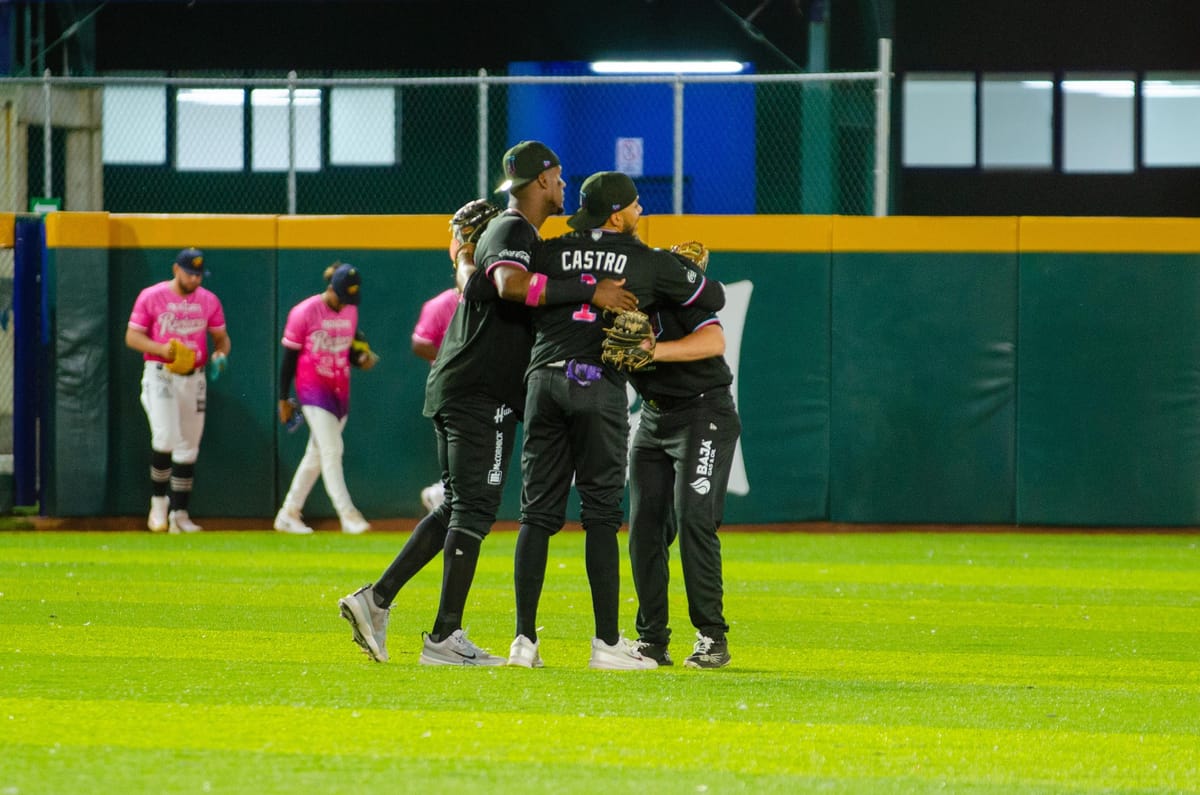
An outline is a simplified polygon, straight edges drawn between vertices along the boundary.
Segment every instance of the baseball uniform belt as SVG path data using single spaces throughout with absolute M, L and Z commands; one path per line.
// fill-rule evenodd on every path
M 199 367 L 195 367 L 189 372 L 185 374 L 179 374 L 185 376 L 190 376 L 200 372 L 203 368 Z M 156 369 L 167 369 L 165 363 L 160 362 L 156 362 L 155 365 Z
M 670 412 L 694 401 L 698 401 L 707 397 L 713 397 L 729 394 L 729 386 L 721 386 L 692 396 L 682 397 L 664 397 L 652 399 L 644 399 L 643 403 L 658 412 Z

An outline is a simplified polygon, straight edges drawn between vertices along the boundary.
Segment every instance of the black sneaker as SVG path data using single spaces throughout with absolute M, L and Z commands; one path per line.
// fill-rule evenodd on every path
M 692 654 L 685 659 L 684 666 L 691 668 L 713 669 L 723 667 L 729 664 L 731 658 L 725 638 L 715 639 L 697 632 L 697 640 Z
M 668 652 L 667 648 L 667 644 L 651 643 L 640 640 L 638 642 L 638 649 L 643 656 L 650 658 L 656 661 L 661 666 L 673 666 L 673 661 Z

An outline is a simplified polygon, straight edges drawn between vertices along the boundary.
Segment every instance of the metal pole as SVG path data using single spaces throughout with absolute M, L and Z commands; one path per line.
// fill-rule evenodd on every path
M 683 212 L 684 182 L 684 161 L 683 156 L 684 134 L 684 84 L 681 76 L 677 76 L 674 85 L 674 157 L 673 180 L 673 213 L 680 216 Z
M 296 162 L 296 123 L 294 98 L 295 100 L 295 82 L 298 74 L 293 70 L 288 73 L 288 157 L 287 196 L 288 215 L 296 215 L 297 209 Z
M 890 145 L 890 91 L 891 65 L 891 39 L 881 38 L 878 42 L 878 73 L 876 89 L 876 123 L 875 154 L 874 215 L 878 217 L 888 215 L 889 159 Z
M 44 112 L 43 135 L 43 197 L 52 197 L 52 120 L 51 97 L 51 87 L 50 83 L 51 71 L 47 67 L 43 74 L 44 79 L 43 86 Z
M 478 90 L 478 112 L 477 131 L 478 151 L 477 196 L 484 197 L 489 196 L 488 175 L 489 125 L 488 123 L 489 87 L 485 79 L 487 75 L 487 70 L 482 68 L 477 72 L 480 79 Z

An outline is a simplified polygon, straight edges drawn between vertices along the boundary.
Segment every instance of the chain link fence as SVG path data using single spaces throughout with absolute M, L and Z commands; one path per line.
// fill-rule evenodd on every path
M 449 76 L 329 78 L 140 77 L 0 79 L 8 141 L 3 182 L 3 210 L 28 211 L 34 198 L 57 200 L 62 209 L 165 213 L 372 214 L 450 213 L 469 197 L 489 194 L 500 180 L 499 163 L 505 149 L 520 139 L 535 138 L 547 142 L 562 158 L 570 212 L 584 177 L 598 170 L 622 170 L 636 178 L 646 213 L 731 214 L 779 213 L 880 214 L 882 186 L 886 186 L 886 135 L 888 83 L 881 72 L 782 75 L 494 76 L 485 73 Z

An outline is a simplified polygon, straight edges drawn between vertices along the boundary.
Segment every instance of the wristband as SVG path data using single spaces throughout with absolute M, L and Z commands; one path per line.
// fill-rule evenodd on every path
M 527 293 L 525 299 L 525 304 L 531 307 L 537 307 L 541 297 L 545 289 L 548 279 L 545 274 L 535 273 L 531 278 L 527 288 Z

